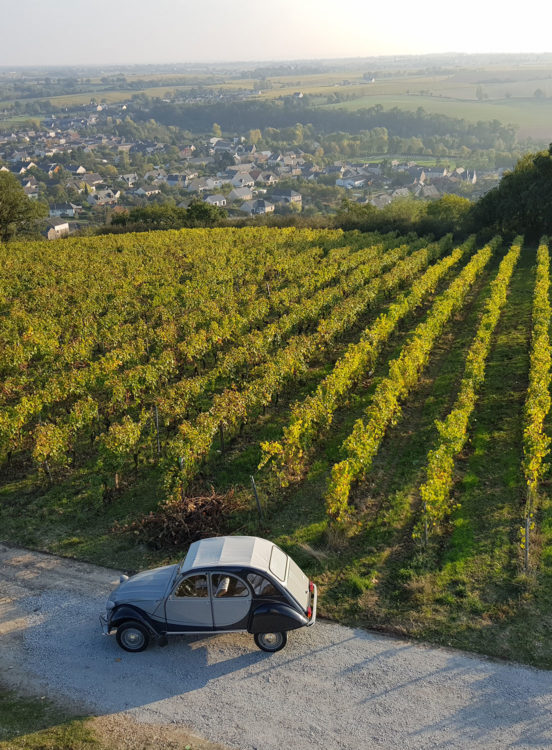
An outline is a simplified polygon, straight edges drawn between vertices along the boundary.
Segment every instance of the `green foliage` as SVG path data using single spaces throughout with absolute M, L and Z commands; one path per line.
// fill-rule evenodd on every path
M 548 150 L 526 155 L 519 160 L 513 171 L 505 174 L 499 185 L 480 199 L 474 208 L 473 218 L 478 227 L 491 227 L 496 231 L 523 234 L 535 240 L 543 235 L 552 234 L 552 145 Z
M 14 175 L 8 172 L 0 171 L 0 241 L 8 241 L 18 234 L 30 232 L 34 229 L 38 220 L 47 214 L 47 208 L 41 203 L 29 200 Z
M 208 204 L 199 200 L 193 200 L 187 209 L 170 204 L 154 205 L 150 206 L 133 208 L 128 212 L 120 213 L 112 218 L 112 225 L 119 227 L 123 227 L 129 230 L 139 231 L 177 229 L 185 227 L 209 227 L 216 226 L 227 216 L 227 212 L 222 208 Z
M 343 201 L 335 219 L 335 225 L 345 229 L 359 229 L 363 231 L 396 231 L 403 232 L 414 231 L 421 235 L 431 233 L 437 236 L 441 236 L 447 233 L 465 233 L 471 231 L 473 224 L 471 217 L 473 205 L 468 199 L 448 194 L 435 201 L 424 201 L 411 197 L 399 198 L 380 209 L 370 204 L 362 205 L 347 200 Z
M 491 346 L 491 339 L 506 301 L 507 292 L 510 280 L 521 251 L 522 238 L 518 237 L 501 263 L 496 277 L 492 283 L 490 296 L 474 339 L 467 354 L 465 371 L 454 406 L 444 420 L 437 423 L 439 442 L 437 446 L 429 452 L 427 460 L 427 479 L 420 489 L 423 508 L 423 517 L 415 529 L 414 535 L 419 538 L 422 534 L 422 527 L 426 521 L 430 530 L 435 527 L 452 512 L 455 507 L 448 502 L 453 481 L 454 460 L 465 445 L 468 433 L 469 421 L 476 404 L 478 392 L 485 376 L 485 365 Z
M 445 291 L 436 299 L 425 321 L 417 327 L 412 338 L 401 351 L 398 357 L 390 362 L 388 374 L 379 384 L 366 411 L 366 420 L 358 419 L 352 431 L 342 445 L 346 458 L 334 465 L 326 497 L 327 514 L 332 521 L 342 523 L 348 520 L 353 510 L 349 503 L 350 494 L 354 483 L 365 477 L 382 442 L 388 426 L 395 424 L 399 418 L 401 410 L 401 402 L 417 383 L 428 360 L 434 344 L 455 311 L 459 309 L 474 282 L 490 259 L 499 241 L 495 240 L 480 250 Z
M 537 269 L 533 305 L 533 325 L 530 358 L 529 382 L 524 412 L 523 452 L 523 467 L 526 489 L 525 517 L 529 532 L 535 528 L 534 513 L 539 504 L 539 488 L 547 468 L 544 462 L 549 453 L 551 440 L 545 429 L 545 420 L 551 407 L 550 386 L 552 378 L 551 366 L 552 362 L 549 331 L 551 318 L 551 306 L 549 296 L 550 279 L 549 272 L 550 259 L 547 238 L 542 238 L 537 253 Z M 527 549 L 530 541 L 526 537 L 526 525 L 520 527 L 521 548 Z
M 367 371 L 373 368 L 384 344 L 404 317 L 421 303 L 423 299 L 433 291 L 441 278 L 462 256 L 474 242 L 467 243 L 464 248 L 456 250 L 445 259 L 435 264 L 419 278 L 416 277 L 421 268 L 425 268 L 429 262 L 450 248 L 450 236 L 440 243 L 417 251 L 372 282 L 374 290 L 390 292 L 406 279 L 415 278 L 409 293 L 401 297 L 362 334 L 359 342 L 352 343 L 330 373 L 320 384 L 314 393 L 301 402 L 294 405 L 289 425 L 285 428 L 282 442 L 263 443 L 264 462 L 270 458 L 281 484 L 285 485 L 303 476 L 313 445 L 330 429 L 335 411 Z

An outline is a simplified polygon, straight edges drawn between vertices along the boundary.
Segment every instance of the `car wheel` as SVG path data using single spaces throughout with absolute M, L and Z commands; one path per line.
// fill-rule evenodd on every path
M 268 652 L 275 652 L 281 650 L 287 644 L 287 633 L 285 632 L 265 633 L 258 633 L 254 634 L 254 640 L 259 649 Z
M 116 639 L 119 646 L 123 649 L 129 652 L 140 652 L 146 649 L 149 644 L 150 638 L 149 632 L 141 623 L 133 621 L 123 622 L 117 629 Z

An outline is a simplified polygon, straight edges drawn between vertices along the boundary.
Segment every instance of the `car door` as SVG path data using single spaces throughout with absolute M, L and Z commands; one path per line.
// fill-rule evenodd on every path
M 193 573 L 179 579 L 165 602 L 165 612 L 167 623 L 167 632 L 208 631 L 213 630 L 213 620 L 209 590 L 209 576 L 205 573 Z
M 239 576 L 224 572 L 211 573 L 211 598 L 214 630 L 246 629 L 251 604 L 251 592 L 248 586 Z

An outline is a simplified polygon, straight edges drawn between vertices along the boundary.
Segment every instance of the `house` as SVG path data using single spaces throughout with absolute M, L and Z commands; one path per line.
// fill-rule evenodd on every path
M 311 181 L 315 180 L 321 174 L 321 170 L 318 166 L 314 165 L 308 165 L 301 168 L 301 176 L 305 179 Z
M 85 167 L 81 165 L 70 165 L 65 168 L 74 176 L 87 174 L 86 173 L 87 171 Z
M 230 141 L 219 139 L 214 146 L 214 153 L 232 153 L 236 151 L 236 146 Z
M 206 178 L 198 178 L 200 177 L 191 179 L 187 184 L 186 188 L 188 192 L 202 192 L 211 188 L 207 182 Z
M 186 187 L 187 179 L 186 175 L 175 173 L 169 174 L 166 178 L 166 182 L 169 187 Z
M 29 176 L 31 177 L 24 178 L 22 182 L 23 189 L 24 188 L 31 188 L 38 189 L 38 183 L 35 177 L 33 176 Z
M 271 186 L 277 184 L 279 178 L 272 172 L 268 171 L 264 171 L 259 174 L 254 181 L 267 186 Z
M 31 200 L 38 200 L 39 194 L 38 187 L 28 186 L 30 187 L 23 187 L 23 190 L 27 197 Z
M 235 176 L 231 181 L 232 187 L 237 188 L 250 187 L 250 188 L 254 187 L 255 181 L 252 176 L 248 173 L 240 173 Z
M 131 173 L 127 174 L 124 174 L 119 177 L 126 183 L 128 187 L 133 187 L 134 185 L 138 180 L 138 175 L 135 173 Z
M 274 212 L 275 205 L 263 199 L 255 200 L 247 201 L 240 206 L 240 210 L 246 213 L 253 215 L 262 215 Z
M 88 196 L 88 202 L 90 205 L 97 206 L 111 205 L 116 204 L 120 196 L 120 191 L 114 191 L 110 189 L 101 189 Z
M 46 235 L 49 240 L 53 240 L 60 239 L 69 235 L 69 226 L 68 222 L 51 221 L 47 223 L 47 230 Z
M 160 189 L 156 188 L 147 188 L 149 187 L 144 188 L 140 187 L 130 192 L 134 195 L 141 198 L 150 197 L 157 195 L 161 193 Z
M 284 163 L 284 158 L 282 154 L 280 153 L 273 153 L 268 157 L 267 162 L 270 166 L 280 166 Z
M 438 189 L 433 185 L 418 185 L 416 189 L 415 194 L 417 197 L 431 199 L 436 199 L 440 197 L 440 193 Z
M 98 185 L 101 185 L 104 181 L 100 174 L 96 173 L 89 173 L 79 178 L 79 182 L 85 186 L 95 189 Z
M 426 177 L 430 179 L 437 178 L 445 177 L 449 174 L 445 167 L 440 167 L 434 166 L 436 167 L 428 167 L 424 168 L 425 173 Z
M 13 174 L 20 175 L 24 174 L 30 169 L 38 166 L 34 162 L 30 161 L 23 162 L 19 161 L 12 164 L 11 171 Z
M 228 198 L 228 202 L 241 201 L 247 201 L 251 200 L 253 195 L 251 189 L 248 187 L 244 187 L 242 188 L 235 188 L 229 193 Z
M 336 186 L 343 187 L 347 189 L 360 188 L 364 186 L 366 179 L 359 175 L 352 175 L 354 176 L 344 177 L 336 179 Z
M 377 164 L 369 164 L 364 167 L 364 172 L 370 175 L 379 176 L 383 175 L 382 174 L 382 169 L 381 165 Z
M 256 166 L 249 163 L 245 163 L 243 164 L 239 164 L 228 166 L 223 173 L 218 176 L 225 177 L 229 182 L 235 177 L 241 174 L 250 174 Z M 255 170 L 259 172 L 261 170 Z
M 376 196 L 375 196 L 370 200 L 370 204 L 374 206 L 379 209 L 384 207 L 392 202 L 392 200 L 390 196 L 386 194 L 381 194 Z
M 49 213 L 49 217 L 59 217 L 64 216 L 73 218 L 75 215 L 75 209 L 72 203 L 64 203 L 62 204 L 54 204 L 50 206 Z
M 393 200 L 397 198 L 405 198 L 410 196 L 411 194 L 408 188 L 404 187 L 400 188 L 396 188 L 391 194 L 391 197 Z
M 272 192 L 271 198 L 274 202 L 299 205 L 300 206 L 302 202 L 302 197 L 300 193 L 292 189 L 280 189 Z
M 205 197 L 205 202 L 211 205 L 221 207 L 226 206 L 227 200 L 225 196 L 221 194 L 213 194 Z

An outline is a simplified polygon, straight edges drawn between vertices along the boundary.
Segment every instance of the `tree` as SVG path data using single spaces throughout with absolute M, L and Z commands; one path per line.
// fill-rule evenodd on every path
M 248 137 L 248 141 L 251 145 L 255 145 L 261 140 L 262 136 L 260 129 L 250 129 L 249 132 Z
M 222 131 L 220 125 L 216 123 L 213 123 L 212 130 L 213 136 L 216 137 L 221 138 L 222 136 Z
M 186 225 L 189 227 L 203 227 L 214 226 L 223 219 L 227 217 L 227 213 L 223 208 L 208 204 L 200 200 L 195 200 L 190 203 L 186 213 Z
M 29 200 L 15 176 L 8 172 L 0 172 L 0 241 L 9 241 L 17 232 L 29 230 L 38 219 L 46 215 L 48 209 L 42 204 Z
M 506 173 L 498 186 L 484 195 L 473 208 L 474 220 L 477 227 L 489 227 L 496 231 L 523 234 L 530 239 L 537 239 L 543 235 L 552 233 L 552 144 L 548 150 L 524 155 L 517 163 L 513 171 Z

